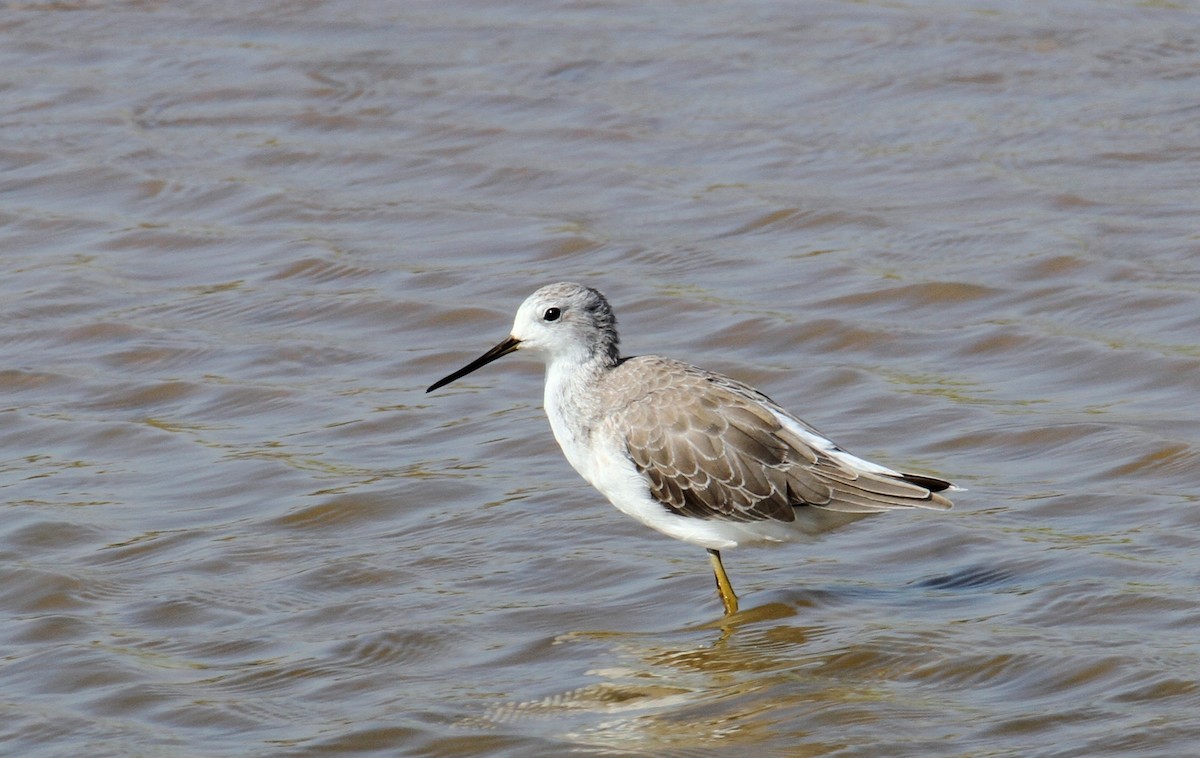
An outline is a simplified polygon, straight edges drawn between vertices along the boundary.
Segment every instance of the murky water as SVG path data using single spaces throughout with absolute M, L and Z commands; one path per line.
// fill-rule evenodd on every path
M 0 526 L 0 753 L 15 755 L 653 754 L 1118 756 L 1191 754 L 1200 738 L 1200 232 L 1200 7 L 1187 3 L 1031 2 L 794 3 L 252 2 L 12 3 L 0 10 L 0 435 L 4 516 Z M 602 288 L 617 308 L 627 353 L 665 352 L 754 383 L 857 454 L 966 485 L 951 513 L 900 513 L 861 522 L 811 544 L 725 554 L 745 613 L 723 623 L 704 551 L 652 533 L 615 511 L 563 462 L 540 411 L 540 368 L 517 355 L 432 397 L 423 388 L 506 335 L 514 308 L 536 286 L 567 278 Z

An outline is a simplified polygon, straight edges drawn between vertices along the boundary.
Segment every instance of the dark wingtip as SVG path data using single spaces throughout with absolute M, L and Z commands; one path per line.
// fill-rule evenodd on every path
M 923 487 L 931 492 L 940 492 L 955 487 L 952 483 L 941 479 L 919 475 L 905 473 L 900 476 L 905 481 Z

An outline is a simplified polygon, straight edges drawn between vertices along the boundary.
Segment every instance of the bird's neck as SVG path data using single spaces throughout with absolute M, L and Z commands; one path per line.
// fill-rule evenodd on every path
M 555 437 L 568 460 L 584 477 L 588 479 L 586 450 L 595 427 L 602 419 L 602 412 L 598 406 L 595 389 L 604 372 L 611 370 L 604 361 L 596 359 L 579 362 L 559 360 L 547 364 L 544 400 L 544 407 Z

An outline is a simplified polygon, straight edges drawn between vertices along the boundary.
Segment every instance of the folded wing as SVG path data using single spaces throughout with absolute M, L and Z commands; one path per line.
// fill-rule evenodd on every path
M 677 363 L 671 371 L 651 370 L 651 365 L 668 359 L 646 357 L 628 359 L 613 373 L 611 391 L 622 396 L 616 412 L 608 417 L 609 433 L 624 433 L 627 452 L 655 498 L 683 516 L 734 521 L 794 521 L 796 508 L 808 506 L 853 513 L 872 513 L 898 508 L 950 509 L 950 501 L 937 493 L 952 486 L 947 482 L 930 477 L 899 473 L 848 454 L 756 390 L 729 378 Z

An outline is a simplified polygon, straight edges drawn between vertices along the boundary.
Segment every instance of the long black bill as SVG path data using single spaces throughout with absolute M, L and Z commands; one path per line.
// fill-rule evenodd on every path
M 426 391 L 428 393 L 448 384 L 518 349 L 521 341 L 510 336 L 469 364 L 432 384 Z

